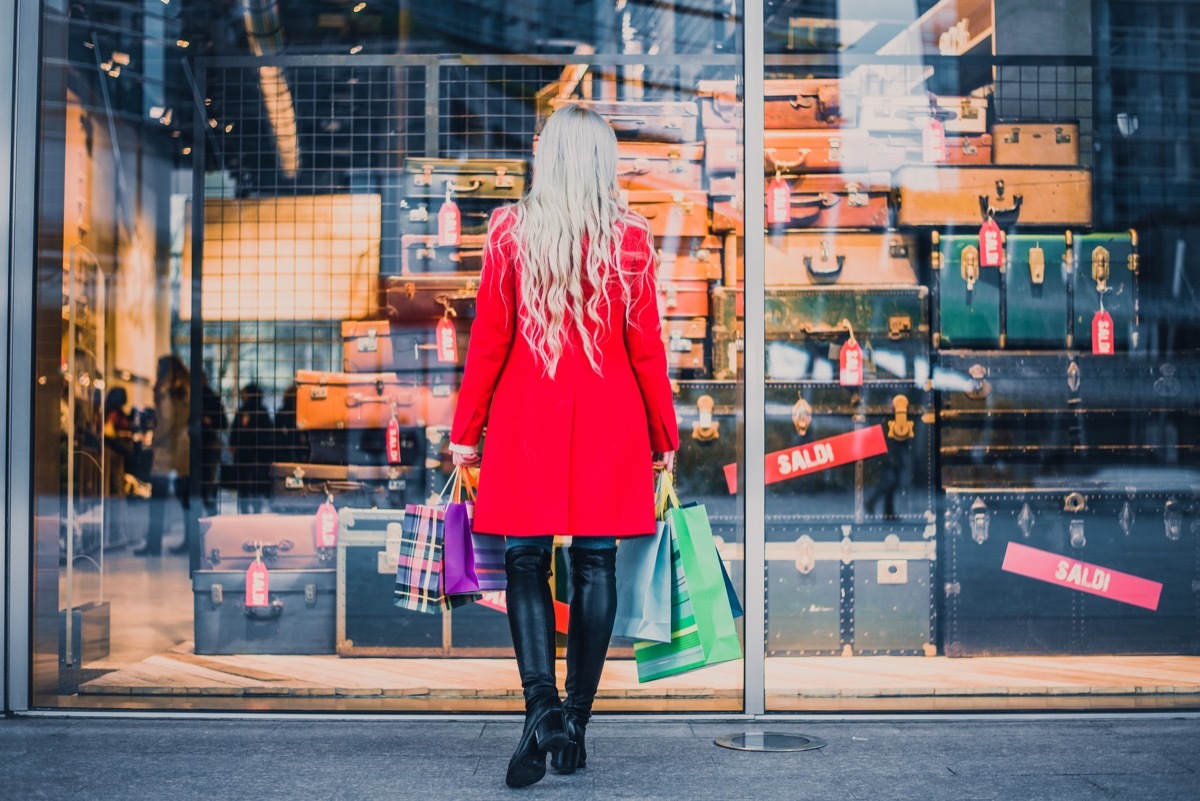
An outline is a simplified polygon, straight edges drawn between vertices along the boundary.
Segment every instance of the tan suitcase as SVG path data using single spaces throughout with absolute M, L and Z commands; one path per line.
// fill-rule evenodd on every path
M 1047 123 L 999 122 L 992 126 L 994 146 L 994 163 L 1008 165 L 1078 166 L 1080 162 L 1079 127 L 1077 123 Z
M 806 130 L 786 131 L 766 131 L 764 167 L 766 174 L 796 174 L 814 172 L 891 172 L 907 164 L 921 164 L 923 160 L 921 135 L 916 132 L 870 133 L 864 130 L 843 129 L 835 131 Z M 944 164 L 991 164 L 993 151 L 992 134 L 946 135 Z
M 804 174 L 786 178 L 791 190 L 791 220 L 785 225 L 792 228 L 886 228 L 889 221 L 888 199 L 890 191 L 890 176 L 886 173 L 865 173 L 861 174 Z M 771 190 L 768 184 L 768 197 Z
M 841 85 L 838 79 L 783 79 L 765 81 L 764 104 L 764 124 L 767 129 L 832 128 L 853 126 L 853 107 L 843 108 L 841 101 Z M 737 100 L 735 81 L 704 80 L 699 82 L 697 91 L 701 98 L 701 121 L 704 129 L 742 129 L 743 106 Z
M 931 115 L 929 95 L 923 93 L 919 95 L 873 95 L 862 98 L 858 121 L 862 129 L 874 132 L 922 132 Z M 981 134 L 987 132 L 987 100 L 982 98 L 941 96 L 936 98 L 936 115 L 943 125 L 946 134 Z
M 432 199 L 439 202 L 445 196 L 448 187 L 456 198 L 482 198 L 499 201 L 507 200 L 516 201 L 523 196 L 526 179 L 527 164 L 524 160 L 408 158 L 404 165 L 404 197 L 410 201 L 417 198 Z
M 671 144 L 648 142 L 631 142 L 619 141 L 618 146 L 618 179 L 620 188 L 630 190 L 685 191 L 699 189 L 703 185 L 704 144 Z
M 297 429 L 386 428 L 394 414 L 400 426 L 451 425 L 457 394 L 450 384 L 424 385 L 401 381 L 394 373 L 351 373 L 298 370 L 296 374 L 297 392 Z
M 706 318 L 709 313 L 709 285 L 707 281 L 684 280 L 665 280 L 659 282 L 659 307 L 661 316 L 669 319 L 690 318 Z
M 1092 223 L 1092 176 L 1087 169 L 993 166 L 962 167 L 909 166 L 897 171 L 895 180 L 899 191 L 899 207 L 896 223 L 901 226 L 981 225 L 989 208 L 1004 228 L 1019 223 L 1023 226 L 1071 226 L 1090 227 Z
M 832 230 L 828 231 L 799 231 L 769 236 L 766 245 L 765 271 L 767 287 L 788 287 L 818 284 L 861 285 L 895 284 L 917 285 L 917 247 L 911 236 L 894 233 L 847 232 Z
M 655 237 L 677 237 L 704 236 L 709 233 L 708 216 L 708 195 L 702 191 L 662 191 L 632 190 L 627 193 L 629 207 L 644 216 L 649 223 L 651 232 Z
M 663 337 L 668 359 L 668 368 L 673 371 L 704 372 L 706 368 L 704 348 L 708 333 L 708 323 L 706 318 L 670 319 L 663 322 Z
M 722 245 L 719 237 L 709 236 L 701 238 L 692 238 L 662 242 L 658 250 L 659 264 L 658 276 L 660 280 L 720 280 L 722 276 Z

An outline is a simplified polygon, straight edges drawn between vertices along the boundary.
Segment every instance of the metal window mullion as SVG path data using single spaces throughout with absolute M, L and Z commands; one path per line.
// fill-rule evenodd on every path
M 765 713 L 766 590 L 765 583 L 765 329 L 763 312 L 765 304 L 765 242 L 764 175 L 760 167 L 764 158 L 764 5 L 762 0 L 744 0 L 744 99 L 745 249 L 744 292 L 745 316 L 744 425 L 745 573 L 745 646 L 744 711 L 751 716 Z

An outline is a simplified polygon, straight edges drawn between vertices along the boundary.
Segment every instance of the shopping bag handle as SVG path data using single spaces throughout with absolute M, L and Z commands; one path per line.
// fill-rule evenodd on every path
M 449 492 L 449 502 L 454 503 L 462 502 L 463 489 L 465 489 L 467 501 L 474 501 L 477 488 L 477 482 L 475 478 L 470 472 L 470 468 L 461 466 L 456 468 L 437 496 L 438 504 L 442 503 Z
M 656 519 L 665 519 L 667 510 L 673 507 L 681 507 L 680 501 L 676 492 L 671 472 L 664 470 L 659 475 L 656 491 Z

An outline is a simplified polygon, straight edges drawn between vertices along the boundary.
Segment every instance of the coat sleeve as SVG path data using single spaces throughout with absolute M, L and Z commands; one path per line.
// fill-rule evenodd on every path
M 497 384 L 508 356 L 516 328 L 516 310 L 517 304 L 515 271 L 509 262 L 508 251 L 503 235 L 509 224 L 507 211 L 493 215 L 484 251 L 475 318 L 472 324 L 465 367 L 451 432 L 451 443 L 475 447 L 481 439 Z
M 631 288 L 629 320 L 625 328 L 625 339 L 632 366 L 644 401 L 652 450 L 656 452 L 676 451 L 679 446 L 679 437 L 668 370 L 666 350 L 663 342 L 652 241 L 644 243 L 635 258 L 635 272 Z

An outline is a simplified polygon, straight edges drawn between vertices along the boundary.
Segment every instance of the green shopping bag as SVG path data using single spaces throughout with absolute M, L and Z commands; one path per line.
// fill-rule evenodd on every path
M 720 563 L 705 508 L 700 506 L 676 507 L 668 511 L 672 551 L 672 635 L 670 643 L 640 642 L 633 647 L 640 682 L 646 682 L 710 665 L 742 658 L 742 652 L 735 628 L 723 567 Z

